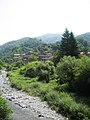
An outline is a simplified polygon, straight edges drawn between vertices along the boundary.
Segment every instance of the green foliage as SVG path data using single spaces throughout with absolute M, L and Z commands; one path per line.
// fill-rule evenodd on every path
M 73 86 L 71 87 L 74 87 L 75 91 L 78 91 L 76 92 L 86 96 L 90 96 L 90 91 L 89 93 L 90 89 L 90 58 L 85 56 L 82 57 L 82 58 L 78 60 L 78 64 L 79 64 L 76 69 L 77 70 L 76 79 Z
M 46 81 L 48 83 L 50 80 L 50 78 L 54 78 L 55 68 L 52 62 L 45 62 L 45 63 L 38 61 L 34 62 L 32 62 L 27 64 L 26 66 L 25 64 L 25 67 L 20 68 L 20 73 L 23 74 L 24 74 L 24 76 L 33 78 L 38 77 L 38 80 L 41 81 Z
M 78 63 L 76 58 L 75 57 L 65 56 L 60 60 L 60 61 L 57 66 L 57 73 L 59 77 L 59 81 L 61 84 L 69 82 L 70 84 L 72 82 L 75 76 L 75 67 L 76 67 Z
M 36 69 L 37 68 L 31 66 L 27 68 L 25 74 L 26 77 L 30 77 L 33 78 L 37 76 Z
M 0 70 L 4 67 L 5 63 L 0 59 Z
M 64 33 L 61 41 L 60 50 L 62 56 L 66 55 L 66 56 L 70 55 L 71 56 L 78 56 L 78 49 L 76 39 L 75 40 L 74 36 L 72 32 L 70 34 L 69 31 L 66 29 Z
M 56 66 L 58 62 L 59 62 L 61 57 L 60 52 L 61 51 L 56 51 L 53 56 L 52 62 L 53 61 L 55 66 Z
M 68 84 L 63 84 L 61 85 L 57 84 L 56 80 L 50 81 L 48 84 L 41 82 L 38 81 L 38 78 L 31 78 L 25 77 L 20 74 L 19 75 L 19 70 L 17 71 L 10 74 L 9 73 L 9 77 L 12 85 L 13 84 L 17 89 L 22 89 L 22 90 L 27 92 L 28 94 L 36 96 L 40 96 L 42 100 L 46 100 L 51 107 L 53 109 L 67 117 L 71 120 L 89 120 L 90 118 L 90 107 L 88 106 L 86 101 L 89 101 L 88 104 L 89 102 L 90 104 L 90 99 L 86 98 L 85 99 L 85 103 L 84 101 L 81 97 L 79 98 L 78 96 L 78 98 L 74 96 L 74 95 L 70 93 L 70 94 L 66 92 L 66 90 L 68 86 Z M 68 58 L 68 59 L 72 59 L 72 58 Z M 74 59 L 74 56 L 73 58 Z M 24 67 L 23 68 L 24 70 Z M 77 99 L 79 100 L 76 100 Z
M 68 83 L 69 85 L 69 89 L 78 93 L 82 94 L 83 95 L 87 95 L 85 96 L 89 95 L 90 97 L 90 93 L 87 91 L 90 91 L 90 58 L 89 58 L 85 56 L 82 57 L 78 59 L 74 58 L 76 57 L 72 57 L 68 56 L 69 57 L 64 56 L 66 57 L 63 57 L 57 66 L 57 72 L 59 79 L 59 83 L 64 84 L 64 83 Z
M 44 96 L 44 100 L 46 100 L 51 107 L 53 109 L 57 111 L 58 110 L 59 98 L 59 94 L 55 91 L 51 91 L 49 92 Z
M 37 49 L 38 52 L 38 48 L 42 48 L 42 46 L 44 43 L 42 41 L 35 38 L 33 38 L 25 37 L 27 38 L 23 38 L 19 40 L 15 41 L 9 42 L 1 46 L 0 47 L 0 56 L 2 59 L 3 60 L 7 63 L 11 63 L 10 64 L 14 62 L 13 56 L 14 57 L 13 55 L 16 54 L 23 54 L 28 52 L 29 51 L 33 51 Z
M 12 111 L 10 110 L 12 109 L 9 109 L 5 99 L 1 97 L 0 98 L 0 120 L 10 120 L 10 116 L 9 116 Z
M 80 52 L 84 52 L 87 53 L 90 48 L 90 47 L 89 43 L 82 38 L 77 38 L 78 46 Z
M 9 65 L 8 63 L 6 67 L 7 71 L 13 70 L 16 70 L 25 64 L 24 63 L 23 61 L 19 61 L 15 62 Z
M 41 80 L 46 81 L 47 84 L 50 80 L 50 77 L 48 71 L 46 70 L 41 70 L 39 74 L 38 73 L 39 79 L 39 81 L 43 81 Z
M 36 56 L 34 55 L 30 55 L 29 60 L 29 62 L 36 61 L 38 60 Z
M 77 36 L 76 38 L 78 39 L 81 38 L 88 42 L 90 41 L 90 32 L 88 32 Z
M 63 115 L 67 117 L 71 120 L 89 120 L 90 118 L 90 107 L 88 110 L 87 106 L 84 105 L 80 103 L 76 103 L 74 100 L 69 94 L 62 92 L 59 93 L 55 91 L 51 91 L 47 93 L 45 97 L 45 101 L 46 99 L 47 101 L 51 107 L 51 108 L 56 110 L 57 112 L 62 114 Z
M 68 117 L 70 120 L 76 120 L 74 119 L 79 120 L 83 120 L 87 118 L 87 120 L 89 120 L 90 118 L 90 108 L 89 108 L 81 103 L 76 103 L 72 97 L 68 94 L 63 92 L 61 92 L 59 98 L 58 108 L 58 112 L 62 111 L 61 112 L 61 113 Z
M 56 52 L 54 51 L 59 51 L 60 49 L 60 41 L 57 42 L 52 44 L 50 44 L 52 48 L 53 51 Z

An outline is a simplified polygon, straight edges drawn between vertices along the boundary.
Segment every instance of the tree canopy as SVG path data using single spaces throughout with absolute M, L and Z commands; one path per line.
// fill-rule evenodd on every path
M 71 55 L 69 56 L 77 56 L 78 54 L 78 48 L 76 40 L 73 34 L 73 32 L 68 33 L 70 32 L 66 29 L 65 30 L 65 31 L 62 37 L 60 48 L 61 54 L 62 56 L 66 55 L 67 56 Z

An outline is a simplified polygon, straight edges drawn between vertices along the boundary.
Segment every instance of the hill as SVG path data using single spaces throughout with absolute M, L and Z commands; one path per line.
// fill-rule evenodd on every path
M 35 38 L 40 39 L 44 42 L 49 43 L 54 43 L 58 41 L 61 41 L 62 34 L 45 34 L 43 35 Z M 89 32 L 76 36 L 76 38 L 82 38 L 86 41 L 90 42 L 90 32 Z
M 88 32 L 77 36 L 76 38 L 83 38 L 85 41 L 90 42 L 90 32 Z
M 62 34 L 44 34 L 44 35 L 37 37 L 37 39 L 41 39 L 43 42 L 50 43 L 54 43 L 61 40 Z
M 14 41 L 9 42 L 4 44 L 0 46 L 0 58 L 4 58 L 2 59 L 10 61 L 10 58 L 12 58 L 14 54 L 21 54 L 25 53 L 29 51 L 33 51 L 33 50 L 37 52 L 40 51 L 44 51 L 49 49 L 48 46 L 49 43 L 54 43 L 61 40 L 62 35 L 60 34 L 46 34 L 35 38 L 25 37 L 21 39 Z M 86 41 L 87 41 L 89 45 L 88 49 L 89 47 L 90 49 L 90 32 L 83 34 L 77 36 L 76 38 L 83 38 L 85 42 Z M 80 47 L 81 45 L 83 49 L 83 47 L 82 42 L 81 44 L 80 42 Z
M 35 39 L 37 38 L 32 38 L 27 37 L 14 41 L 9 42 L 4 44 L 0 46 L 0 58 L 3 58 L 4 60 L 7 59 L 9 61 L 10 58 L 12 58 L 13 54 L 17 53 L 18 55 L 18 53 L 21 54 L 28 52 L 29 51 L 36 50 L 44 43 L 40 40 Z

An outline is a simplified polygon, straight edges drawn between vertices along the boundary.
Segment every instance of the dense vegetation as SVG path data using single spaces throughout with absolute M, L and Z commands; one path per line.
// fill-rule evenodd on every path
M 90 32 L 88 32 L 77 36 L 77 38 L 81 38 L 88 42 L 90 42 Z
M 90 60 L 88 57 L 84 56 L 78 59 L 74 58 L 76 57 L 65 56 L 65 57 L 61 59 L 56 68 L 56 70 L 52 63 L 53 62 L 47 62 L 43 63 L 38 61 L 34 62 L 31 62 L 20 68 L 16 71 L 10 73 L 9 76 L 11 82 L 11 86 L 14 87 L 18 88 L 16 89 L 21 89 L 24 91 L 28 92 L 28 94 L 37 96 L 41 97 L 42 100 L 46 100 L 48 102 L 52 109 L 54 109 L 59 113 L 61 113 L 67 117 L 71 120 L 89 120 L 90 118 L 90 108 L 89 103 L 90 105 L 90 98 L 89 100 L 90 95 L 88 91 L 89 91 L 90 86 L 89 81 L 90 76 L 87 74 L 90 73 L 90 66 L 88 65 L 90 61 Z M 84 73 L 84 70 L 85 72 L 87 68 L 87 72 Z M 54 74 L 50 74 L 52 73 L 52 70 Z M 43 74 L 42 72 L 43 70 Z
M 34 52 L 41 53 L 46 52 L 53 51 L 53 58 L 51 61 L 43 62 L 37 60 L 36 56 L 31 56 L 29 59 L 28 63 L 24 63 L 24 61 L 18 61 L 6 66 L 7 70 L 10 71 L 8 75 L 11 83 L 11 86 L 16 88 L 20 90 L 21 89 L 31 95 L 39 96 L 42 100 L 46 100 L 51 107 L 51 108 L 56 110 L 57 112 L 62 114 L 67 117 L 71 120 L 90 120 L 90 68 L 90 59 L 88 56 L 78 54 L 82 51 L 86 53 L 90 50 L 90 46 L 89 42 L 81 38 L 75 38 L 72 32 L 70 32 L 66 29 L 62 37 L 62 40 L 58 42 L 52 44 L 48 44 L 44 43 L 40 40 L 28 38 L 25 38 L 19 41 L 17 41 L 11 42 L 5 45 L 6 49 L 2 49 L 1 53 L 4 52 L 6 56 L 2 58 L 7 62 L 10 60 L 10 55 L 12 58 L 14 53 L 23 53 L 27 52 L 31 50 Z M 8 49 L 7 53 L 4 51 Z
M 31 38 L 25 37 L 27 38 L 23 38 L 19 40 L 15 41 L 9 42 L 1 46 L 0 47 L 0 56 L 2 59 L 4 61 L 8 63 L 9 63 L 13 62 L 13 58 L 14 54 L 21 54 L 31 51 L 38 52 L 42 49 L 43 52 L 43 45 L 44 43 L 40 40 L 35 39 L 37 38 Z
M 45 51 L 48 52 L 52 50 L 52 51 L 57 53 L 58 50 L 60 50 L 61 38 L 62 38 L 61 35 L 56 34 L 52 35 L 51 34 L 49 35 L 42 36 L 38 38 L 31 38 L 27 37 L 14 41 L 9 42 L 0 46 L 0 58 L 7 63 L 12 63 L 15 61 L 13 60 L 14 54 L 21 54 L 26 53 L 30 51 L 32 51 L 36 53 L 41 53 Z M 90 51 L 90 38 L 88 34 L 85 34 L 83 39 L 83 35 L 75 37 L 74 37 L 76 40 L 78 44 L 79 52 L 86 51 Z M 50 39 L 50 42 L 47 42 L 45 43 L 44 39 L 46 39 L 46 41 L 49 41 Z M 59 40 L 55 43 L 54 41 L 57 40 L 57 39 Z M 87 38 L 88 36 L 88 40 L 86 40 Z M 42 41 L 41 39 L 42 37 Z M 60 54 L 60 51 L 59 52 Z
M 57 66 L 57 73 L 59 77 L 59 83 L 62 84 L 68 84 L 69 90 L 73 92 L 76 92 L 81 95 L 90 96 L 90 92 L 89 94 L 90 88 L 90 58 L 89 58 L 85 56 L 81 57 L 82 58 L 77 59 L 74 57 L 67 56 L 69 57 L 64 56 L 60 61 Z
M 10 108 L 9 110 L 7 103 L 5 99 L 0 96 L 0 120 L 11 120 L 9 114 L 12 112 Z

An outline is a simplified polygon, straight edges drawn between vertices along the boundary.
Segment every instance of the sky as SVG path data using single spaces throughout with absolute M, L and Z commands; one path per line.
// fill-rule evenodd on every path
M 25 37 L 36 37 L 44 34 L 51 33 L 63 33 L 65 30 L 66 27 L 69 31 L 71 31 L 76 35 L 82 34 L 83 33 L 90 32 L 90 0 L 0 0 L 0 45 L 12 40 L 16 40 Z

